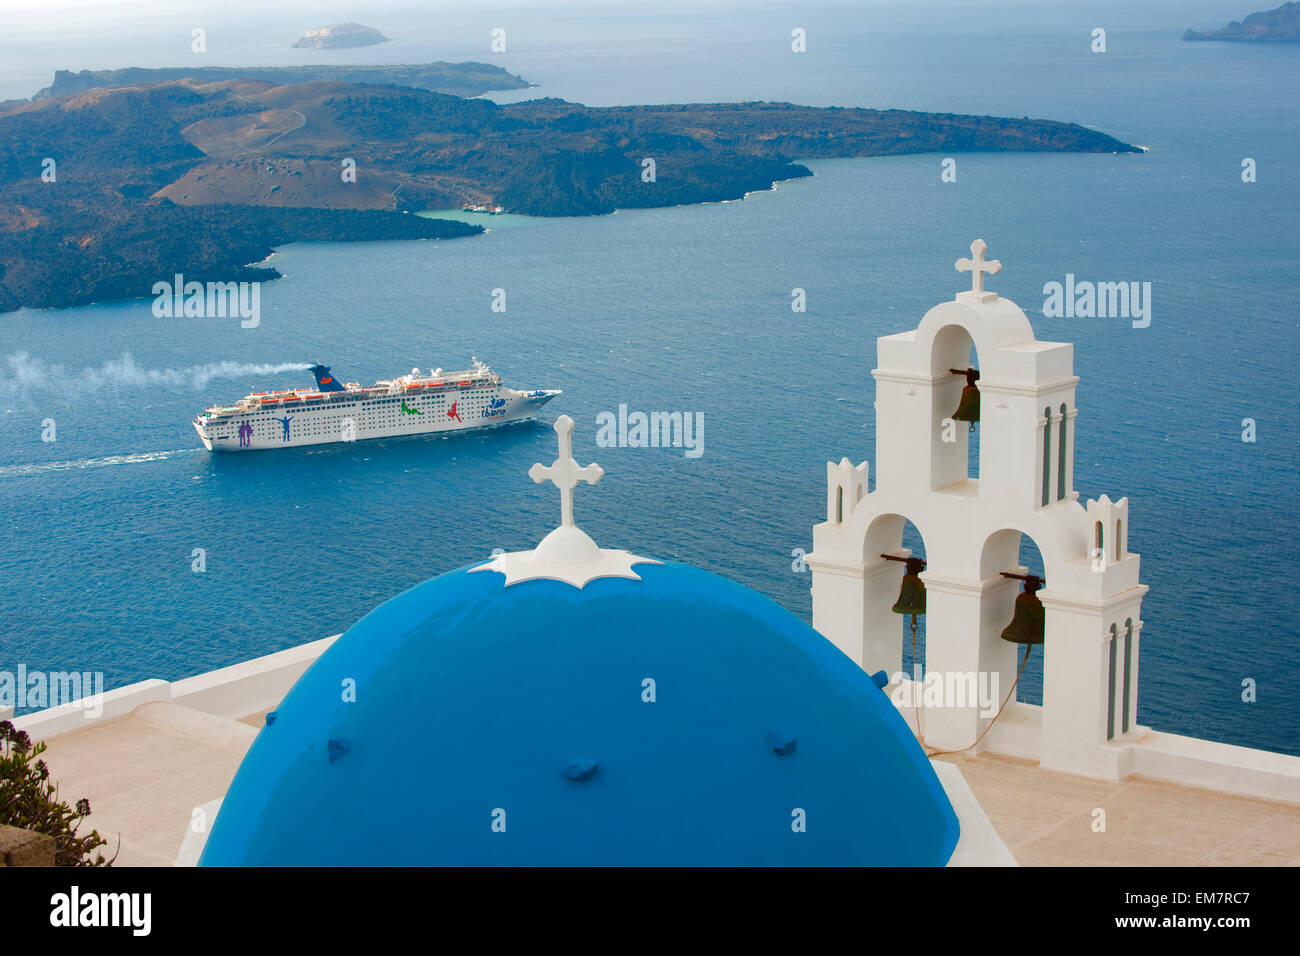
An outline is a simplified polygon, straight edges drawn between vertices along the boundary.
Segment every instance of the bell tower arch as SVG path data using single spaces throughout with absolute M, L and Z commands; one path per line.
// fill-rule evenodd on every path
M 828 464 L 828 521 L 814 526 L 812 589 L 814 626 L 870 672 L 883 669 L 898 680 L 900 630 L 894 608 L 905 566 L 882 555 L 905 558 L 898 539 L 905 518 L 915 524 L 925 540 L 926 682 L 934 675 L 948 687 L 970 686 L 970 679 L 1000 688 L 999 704 L 1012 689 L 1023 648 L 1002 639 L 1021 591 L 1033 589 L 1017 559 L 1021 536 L 1032 538 L 1042 555 L 1045 581 L 1034 596 L 1043 635 L 1043 704 L 1038 707 L 1011 699 L 994 727 L 986 702 L 951 699 L 924 708 L 924 743 L 945 750 L 971 747 L 1038 757 L 1045 766 L 1104 776 L 1120 775 L 1118 740 L 1136 731 L 1137 667 L 1141 600 L 1147 588 L 1138 581 L 1139 557 L 1127 551 L 1128 500 L 1080 503 L 1072 485 L 1077 406 L 1072 344 L 1038 341 L 1023 310 L 984 286 L 985 277 L 1001 270 L 1001 262 L 985 259 L 986 243 L 977 239 L 955 267 L 972 275 L 971 288 L 929 310 L 916 328 L 877 339 L 875 489 L 865 494 L 867 464 Z M 971 428 L 979 429 L 979 477 L 966 474 Z

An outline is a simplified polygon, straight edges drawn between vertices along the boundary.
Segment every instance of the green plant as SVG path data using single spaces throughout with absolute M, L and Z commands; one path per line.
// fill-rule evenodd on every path
M 66 801 L 58 800 L 57 786 L 49 781 L 49 769 L 40 756 L 47 748 L 44 742 L 33 743 L 26 732 L 18 730 L 8 721 L 0 721 L 0 823 L 49 835 L 55 839 L 55 864 L 61 866 L 111 866 L 116 857 L 107 860 L 99 849 L 108 842 L 94 829 L 85 837 L 78 835 L 78 828 L 91 811 L 88 799 L 80 799 L 71 808 Z

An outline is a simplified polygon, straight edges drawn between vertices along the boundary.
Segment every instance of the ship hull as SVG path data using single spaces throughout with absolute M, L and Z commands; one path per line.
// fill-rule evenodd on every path
M 448 388 L 416 394 L 389 395 L 365 400 L 352 400 L 342 393 L 314 402 L 292 402 L 211 420 L 195 420 L 193 424 L 204 447 L 213 452 L 242 452 L 407 436 L 456 433 L 535 419 L 542 406 L 561 393 L 557 390 L 520 391 L 499 387 L 463 389 Z

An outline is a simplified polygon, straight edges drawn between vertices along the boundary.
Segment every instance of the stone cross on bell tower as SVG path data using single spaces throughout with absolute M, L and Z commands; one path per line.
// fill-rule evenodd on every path
M 972 285 L 971 294 L 979 301 L 986 301 L 987 295 L 996 298 L 996 293 L 986 293 L 984 286 L 984 280 L 985 274 L 997 274 L 1002 268 L 1000 260 L 990 260 L 986 262 L 984 256 L 988 246 L 983 239 L 977 239 L 972 242 L 970 247 L 972 258 L 959 258 L 955 264 L 956 270 L 964 272 L 972 272 Z

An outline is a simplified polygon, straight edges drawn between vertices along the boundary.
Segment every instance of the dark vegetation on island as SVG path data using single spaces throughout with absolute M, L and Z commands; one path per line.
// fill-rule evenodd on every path
M 734 199 L 811 172 L 793 158 L 853 157 L 926 152 L 1004 151 L 1137 152 L 1135 148 L 1094 130 L 1053 121 L 755 103 L 593 108 L 549 98 L 505 106 L 397 84 L 374 85 L 323 79 L 291 83 L 239 78 L 206 82 L 190 79 L 93 89 L 0 106 L 0 311 L 148 296 L 153 284 L 178 272 L 197 281 L 275 278 L 274 269 L 252 267 L 278 245 L 296 240 L 451 238 L 479 233 L 479 226 L 403 214 L 473 204 L 498 204 L 511 212 L 541 216 L 605 214 L 614 210 Z M 643 179 L 646 158 L 654 159 L 654 182 Z M 355 163 L 355 180 L 343 174 Z
M 1253 13 L 1247 16 L 1244 21 L 1234 21 L 1219 30 L 1204 32 L 1198 32 L 1188 29 L 1182 39 L 1189 41 L 1213 41 L 1218 40 L 1231 41 L 1300 43 L 1300 2 L 1288 2 L 1273 10 Z
M 394 84 L 464 97 L 475 96 L 488 92 L 529 88 L 529 82 L 497 65 L 469 61 L 460 63 L 436 62 L 425 64 L 381 65 L 308 65 L 273 67 L 216 67 L 128 68 L 109 70 L 56 71 L 54 82 L 36 93 L 32 100 L 73 95 L 95 88 L 145 85 L 183 79 L 205 82 L 239 79 L 261 80 L 278 85 L 310 82 L 333 81 L 361 84 Z
M 454 238 L 482 233 L 481 227 L 467 223 L 405 215 L 396 212 L 231 205 L 186 206 L 112 196 L 111 191 L 68 186 L 56 212 L 40 211 L 19 202 L 39 220 L 15 229 L 10 202 L 0 202 L 0 313 L 20 308 L 60 308 L 108 300 L 148 296 L 154 283 L 183 273 L 186 281 L 257 281 L 279 278 L 281 273 L 271 267 L 252 265 L 268 257 L 277 246 L 296 241 L 345 241 Z

